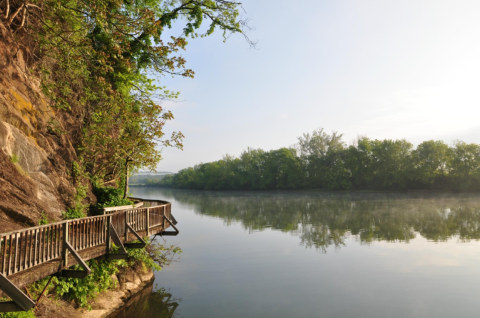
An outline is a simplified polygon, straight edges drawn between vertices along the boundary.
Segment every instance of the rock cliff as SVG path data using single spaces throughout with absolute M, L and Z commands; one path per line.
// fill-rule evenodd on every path
M 14 40 L 8 29 L 0 22 L 0 184 L 0 232 L 9 231 L 28 226 L 37 225 L 42 215 L 51 220 L 59 220 L 63 211 L 73 205 L 74 196 L 76 192 L 71 174 L 73 161 L 78 160 L 72 140 L 72 132 L 77 131 L 80 126 L 73 115 L 60 111 L 56 111 L 49 107 L 49 100 L 41 93 L 39 61 L 24 58 L 27 54 L 25 46 Z

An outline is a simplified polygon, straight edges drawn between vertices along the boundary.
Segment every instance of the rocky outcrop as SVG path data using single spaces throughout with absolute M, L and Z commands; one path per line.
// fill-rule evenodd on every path
M 75 149 L 71 141 L 70 129 L 77 131 L 80 123 L 76 123 L 74 118 L 63 112 L 53 110 L 40 88 L 40 78 L 38 74 L 38 61 L 25 60 L 24 46 L 13 40 L 10 31 L 0 24 L 0 166 L 0 232 L 8 231 L 37 224 L 42 214 L 53 220 L 59 220 L 62 212 L 73 204 L 75 189 L 71 175 L 72 165 L 77 159 Z M 70 124 L 65 127 L 64 123 Z

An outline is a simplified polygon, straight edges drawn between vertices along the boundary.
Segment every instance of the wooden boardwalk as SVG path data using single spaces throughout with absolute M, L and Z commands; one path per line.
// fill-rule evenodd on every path
M 19 289 L 40 279 L 54 274 L 58 276 L 83 278 L 91 272 L 85 261 L 93 258 L 114 259 L 120 259 L 128 257 L 124 247 L 140 248 L 146 245 L 142 238 L 155 234 L 166 235 L 177 235 L 179 232 L 175 225 L 177 223 L 171 213 L 171 203 L 164 201 L 145 200 L 140 199 L 144 205 L 118 207 L 105 209 L 107 214 L 59 222 L 0 234 L 0 290 L 11 298 L 11 302 L 0 302 L 0 312 L 28 310 L 36 304 Z M 75 271 L 66 269 L 75 264 L 81 265 L 83 271 Z M 112 254 L 112 241 L 118 248 L 118 252 Z M 166 229 L 171 226 L 175 231 L 166 232 Z M 135 240 L 139 242 L 129 243 Z

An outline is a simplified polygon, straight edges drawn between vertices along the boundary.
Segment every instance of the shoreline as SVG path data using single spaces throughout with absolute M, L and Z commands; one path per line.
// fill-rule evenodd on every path
M 154 284 L 154 280 L 152 280 L 135 293 L 131 295 L 126 299 L 125 299 L 123 304 L 119 307 L 114 310 L 109 314 L 104 317 L 107 318 L 124 318 L 122 317 L 129 318 L 128 313 L 131 307 L 135 308 L 141 300 L 150 295 L 153 291 Z
M 59 317 L 78 318 L 112 318 L 126 306 L 132 302 L 132 299 L 136 299 L 145 293 L 145 289 L 151 291 L 155 277 L 154 272 L 150 269 L 145 268 L 143 264 L 127 269 L 116 274 L 114 279 L 118 281 L 116 289 L 108 290 L 98 295 L 91 302 L 91 308 L 90 312 L 87 308 L 76 308 L 74 303 L 63 300 L 59 300 L 52 298 L 44 298 L 40 303 L 35 313 L 37 317 L 44 317 L 55 318 Z
M 360 190 L 356 189 L 350 190 L 330 190 L 318 188 L 296 189 L 258 189 L 254 190 L 250 189 L 202 189 L 180 188 L 171 187 L 154 185 L 141 185 L 135 184 L 133 185 L 129 185 L 129 187 L 140 188 L 158 188 L 162 189 L 183 190 L 195 191 L 228 192 L 248 192 L 255 193 L 264 192 L 268 193 L 279 192 L 289 193 L 298 192 L 309 192 L 332 193 L 358 193 L 362 194 L 379 193 L 425 193 L 429 194 L 432 193 L 439 194 L 437 193 L 460 194 L 468 193 L 475 194 L 479 194 L 480 191 L 470 191 L 448 190 L 438 190 L 434 189 L 430 190 L 417 190 L 413 189 L 409 190 Z

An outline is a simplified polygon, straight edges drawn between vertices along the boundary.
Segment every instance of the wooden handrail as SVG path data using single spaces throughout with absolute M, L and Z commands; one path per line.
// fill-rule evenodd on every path
M 142 202 L 141 202 L 131 205 L 120 206 L 110 207 L 103 208 L 104 214 L 107 212 L 116 211 L 128 210 L 129 209 L 142 207 L 145 204 Z
M 149 206 L 152 202 L 158 204 L 151 207 L 143 207 L 139 204 L 127 209 L 120 207 L 113 207 L 113 209 L 121 209 L 120 211 L 107 214 L 57 222 L 23 229 L 0 234 L 0 273 L 8 276 L 31 268 L 62 256 L 64 242 L 68 242 L 77 251 L 104 244 L 109 240 L 107 222 L 109 217 L 118 234 L 126 239 L 128 231 L 127 225 L 135 231 L 144 231 L 148 236 L 150 229 L 160 226 L 165 227 L 164 218 L 169 218 L 171 214 L 171 202 L 155 200 L 141 200 L 147 201 Z

